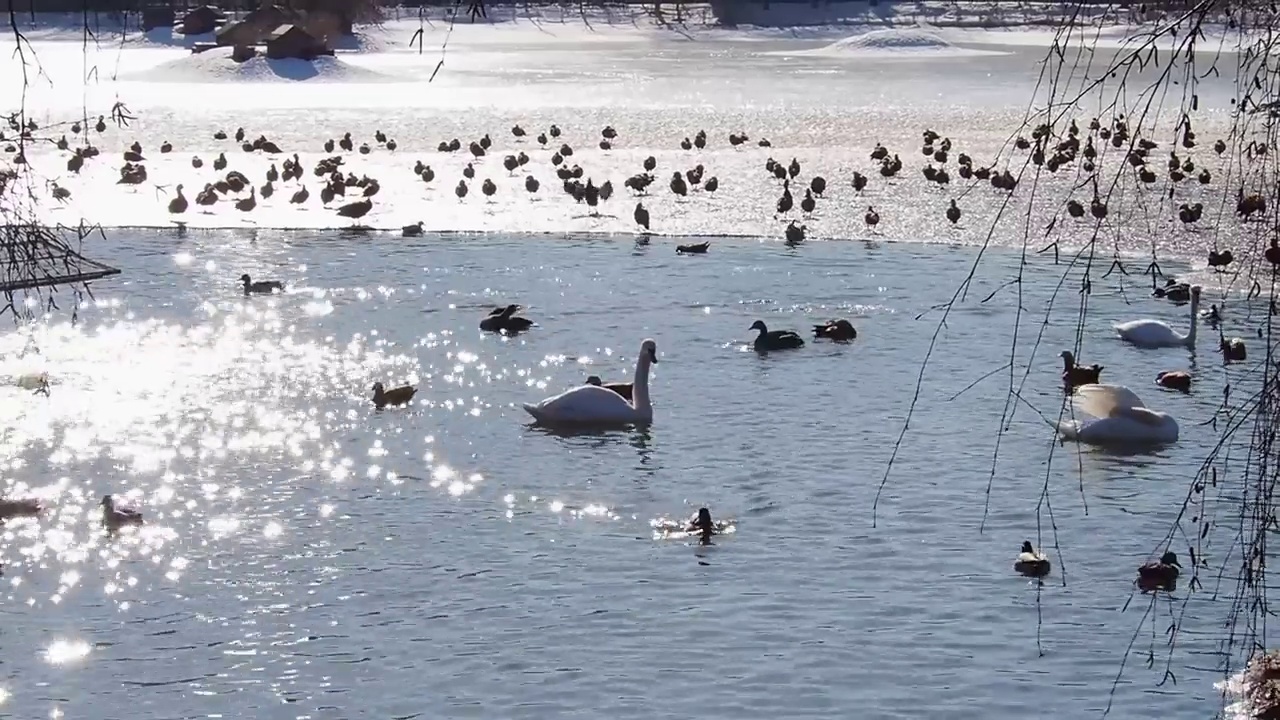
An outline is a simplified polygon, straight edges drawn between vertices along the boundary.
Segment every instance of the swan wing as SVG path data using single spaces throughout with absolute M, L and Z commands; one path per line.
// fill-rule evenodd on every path
M 549 422 L 581 423 L 600 422 L 625 422 L 639 419 L 639 415 L 633 406 L 614 391 L 594 385 L 582 385 L 574 388 L 536 404 L 525 404 L 523 408 L 538 421 Z
M 1110 418 L 1128 409 L 1147 407 L 1133 391 L 1126 387 L 1118 385 L 1095 384 L 1082 386 L 1077 389 L 1073 399 L 1076 411 L 1094 418 Z

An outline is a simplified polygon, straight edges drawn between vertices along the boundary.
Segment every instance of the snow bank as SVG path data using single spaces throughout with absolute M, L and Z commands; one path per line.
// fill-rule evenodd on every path
M 312 61 L 293 59 L 270 59 L 259 56 L 244 62 L 232 60 L 232 48 L 222 47 L 168 61 L 154 67 L 120 76 L 122 80 L 173 83 L 268 82 L 297 82 L 301 81 L 350 83 L 395 82 L 396 78 L 345 62 L 335 57 L 322 56 Z
M 831 57 L 836 58 L 929 58 L 995 55 L 1006 54 L 996 51 L 960 47 L 932 32 L 918 29 L 887 29 L 875 30 L 842 39 L 820 48 L 798 51 L 773 51 L 770 55 Z

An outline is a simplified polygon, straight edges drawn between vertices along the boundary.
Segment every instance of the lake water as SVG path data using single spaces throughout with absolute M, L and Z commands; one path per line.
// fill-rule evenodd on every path
M 1165 625 L 1187 598 L 1185 590 L 1155 601 L 1155 620 L 1141 620 L 1151 598 L 1133 593 L 1133 574 L 1169 529 L 1195 470 L 1218 438 L 1208 426 L 1228 379 L 1248 388 L 1247 370 L 1222 368 L 1213 332 L 1203 334 L 1198 353 L 1134 350 L 1112 337 L 1110 322 L 1152 316 L 1185 326 L 1187 311 L 1096 271 L 1080 358 L 1181 420 L 1182 440 L 1159 452 L 1129 456 L 1055 446 L 1051 429 L 1024 404 L 1004 434 L 983 524 L 993 449 L 1010 378 L 1005 371 L 960 394 L 961 389 L 1008 361 L 1018 326 L 1017 381 L 1030 361 L 1023 398 L 1054 419 L 1061 404 L 1058 351 L 1075 345 L 1079 273 L 1068 276 L 1033 358 L 1029 356 L 1063 266 L 1032 256 L 1023 283 L 984 299 L 1017 272 L 1019 255 L 991 249 L 940 335 L 872 527 L 872 508 L 940 314 L 917 315 L 950 298 L 976 259 L 973 248 L 866 241 L 813 243 L 791 250 L 775 242 L 714 240 L 708 256 L 677 257 L 670 239 L 642 247 L 616 237 L 430 236 L 111 231 L 91 254 L 126 271 L 99 284 L 72 327 L 61 312 L 47 326 L 0 335 L 1 372 L 49 371 L 50 397 L 0 388 L 0 453 L 8 494 L 43 494 L 49 513 L 4 527 L 3 711 L 14 717 L 172 718 L 711 717 L 1017 718 L 1100 714 L 1122 660 L 1130 665 L 1114 697 L 1113 717 L 1202 718 L 1218 709 L 1216 639 L 1229 603 L 1192 595 L 1173 665 L 1179 684 L 1161 686 Z M 628 379 L 642 338 L 656 339 L 660 357 L 652 383 L 656 417 L 651 429 L 568 436 L 531 428 L 520 406 L 599 375 Z M 800 331 L 832 316 L 852 319 L 859 339 L 763 356 L 748 350 L 753 320 Z M 738 528 L 709 547 L 653 538 L 652 519 L 687 516 L 703 503 Z M 111 540 L 97 525 L 97 500 L 107 492 L 130 498 L 149 518 L 142 532 Z M 493 304 L 523 303 L 539 327 L 512 340 L 479 333 L 477 322 Z M 1026 537 L 1048 547 L 1055 569 L 1043 588 L 1011 572 L 1012 559 Z M 412 408 L 373 411 L 369 385 L 408 380 L 421 386 Z M 1150 382 L 1163 369 L 1195 369 L 1200 389 L 1190 396 L 1159 390 Z M 242 298 L 235 279 L 243 272 L 288 283 L 284 296 Z M 1254 322 L 1238 304 L 1227 309 L 1227 333 L 1253 338 Z M 1057 533 L 1036 504 L 1047 482 Z

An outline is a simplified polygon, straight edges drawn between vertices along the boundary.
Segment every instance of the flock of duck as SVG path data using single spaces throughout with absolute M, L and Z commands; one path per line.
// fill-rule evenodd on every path
M 563 130 L 555 124 L 535 136 L 517 123 L 510 130 L 512 142 L 520 146 L 503 155 L 488 133 L 465 143 L 457 137 L 440 141 L 435 150 L 446 155 L 466 151 L 471 157 L 452 191 L 461 203 L 476 185 L 488 200 L 500 191 L 496 183 L 484 174 L 491 157 L 501 154 L 500 168 L 511 176 L 525 172 L 524 191 L 532 196 L 542 191 L 543 183 L 533 172 L 532 143 L 546 153 L 563 192 L 598 216 L 602 207 L 617 195 L 611 178 L 598 181 L 573 160 L 575 149 L 562 139 Z M 1133 134 L 1123 114 L 1104 124 L 1094 117 L 1083 131 L 1073 118 L 1060 136 L 1047 124 L 1014 141 L 1016 151 L 1028 153 L 1030 162 L 1053 173 L 1076 165 L 1094 181 L 1077 184 L 1081 188 L 1092 187 L 1092 198 L 1070 199 L 1063 207 L 1070 218 L 1105 220 L 1110 209 L 1098 192 L 1097 163 L 1109 144 L 1144 186 L 1161 178 L 1150 162 L 1160 144 Z M 263 134 L 251 139 L 243 127 L 230 134 L 219 129 L 213 136 L 216 141 L 237 142 L 243 154 L 273 157 L 260 182 L 233 168 L 225 150 L 218 153 L 210 163 L 217 175 L 203 180 L 201 190 L 190 200 L 184 193 L 185 183 L 178 183 L 166 209 L 179 218 L 195 205 L 204 209 L 228 201 L 241 212 L 249 213 L 284 191 L 291 205 L 308 206 L 313 196 L 305 180 L 308 171 L 297 152 L 289 154 Z M 371 141 L 355 139 L 350 132 L 323 142 L 324 156 L 310 165 L 321 205 L 341 217 L 358 221 L 373 211 L 382 181 L 346 170 L 347 153 L 367 155 L 376 150 L 395 151 L 400 145 L 381 131 L 376 131 Z M 812 173 L 802 182 L 803 167 L 796 157 L 787 162 L 768 157 L 762 170 L 780 184 L 780 194 L 773 205 L 775 217 L 786 222 L 782 233 L 789 244 L 804 242 L 809 229 L 799 221 L 815 212 L 830 187 L 827 177 Z M 952 140 L 926 128 L 920 150 L 927 160 L 921 171 L 926 180 L 942 189 L 950 186 L 953 172 L 961 181 L 989 183 L 997 192 L 1014 193 L 1020 180 L 1007 168 L 981 164 L 964 152 L 954 151 Z M 1180 130 L 1180 149 L 1170 149 L 1165 171 L 1170 199 L 1179 183 L 1212 184 L 1213 172 L 1190 156 L 1198 141 L 1189 121 Z M 653 218 L 643 201 L 657 181 L 658 159 L 650 154 L 622 184 L 637 200 L 631 215 L 646 242 Z M 696 192 L 712 195 L 723 182 L 695 158 L 689 167 L 669 168 L 668 190 L 679 199 Z M 84 136 L 78 146 L 64 134 L 52 142 L 67 155 L 66 169 L 79 174 L 86 161 L 100 155 L 80 123 L 73 123 L 70 132 Z M 123 151 L 118 184 L 138 185 L 148 181 L 145 150 L 137 140 Z M 881 177 L 891 182 L 905 166 L 900 156 L 878 142 L 869 154 Z M 1237 188 L 1236 214 L 1245 220 L 1263 217 L 1267 210 L 1265 197 Z M 1181 203 L 1176 215 L 1184 225 L 1195 227 L 1203 217 L 1203 203 Z M 678 142 L 680 149 L 696 154 L 710 146 L 707 132 L 700 130 Z M 416 180 L 429 186 L 438 179 L 432 165 L 417 158 L 410 167 Z M 607 153 L 621 141 L 619 131 L 610 125 L 599 130 L 598 148 Z M 859 196 L 869 188 L 870 177 L 856 170 L 845 180 Z M 954 226 L 965 213 L 954 197 L 942 209 L 943 216 Z M 1242 154 L 1249 161 L 1265 159 L 1267 149 L 1264 143 L 1250 142 Z M 27 160 L 12 136 L 0 135 L 16 165 Z M 12 117 L 9 128 L 30 139 L 37 128 L 33 120 L 22 126 Z M 869 204 L 862 220 L 875 233 L 882 216 Z M 752 142 L 746 133 L 728 133 L 728 146 L 738 149 Z M 70 191 L 53 181 L 49 190 L 59 202 L 70 198 Z M 681 253 L 706 253 L 710 243 L 679 245 Z M 425 223 L 417 222 L 400 229 L 404 236 L 423 235 Z M 1224 267 L 1232 261 L 1229 250 L 1210 259 Z M 1228 149 L 1224 140 L 1216 140 L 1211 149 L 1219 156 Z M 191 157 L 192 169 L 203 170 L 206 160 L 198 155 Z M 167 139 L 156 148 L 161 155 L 175 151 Z M 757 139 L 756 147 L 773 148 L 769 139 Z M 107 126 L 101 117 L 94 128 L 102 133 Z M 789 215 L 798 208 L 804 214 L 798 219 Z

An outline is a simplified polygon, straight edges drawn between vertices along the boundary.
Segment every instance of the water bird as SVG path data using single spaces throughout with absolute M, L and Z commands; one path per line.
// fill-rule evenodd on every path
M 95 130 L 99 133 L 103 133 L 106 129 L 105 116 L 100 115 L 95 125 Z
M 352 152 L 354 145 L 350 132 L 346 132 L 339 141 L 338 144 L 341 149 L 347 152 Z
M 25 498 L 17 499 L 0 498 L 0 523 L 10 519 L 22 517 L 33 517 L 39 515 L 43 510 L 43 506 L 38 500 Z
M 1247 360 L 1247 350 L 1243 340 L 1240 338 L 1236 337 L 1228 339 L 1224 338 L 1220 340 L 1219 348 L 1225 361 L 1230 362 L 1238 362 Z
M 706 254 L 709 249 L 710 241 L 706 241 L 702 243 L 692 244 L 677 245 L 676 250 L 678 254 Z
M 845 319 L 835 319 L 820 325 L 816 324 L 812 327 L 816 339 L 828 339 L 837 342 L 847 342 L 857 338 L 857 332 L 851 322 Z
M 513 126 L 511 130 L 512 135 L 517 138 L 522 138 L 526 136 L 526 131 L 518 124 Z
M 1122 339 L 1135 345 L 1146 348 L 1185 347 L 1194 348 L 1198 318 L 1198 310 L 1201 288 L 1197 285 L 1190 288 L 1190 308 L 1191 324 L 1189 332 L 1184 335 L 1174 330 L 1165 322 L 1153 319 L 1141 319 L 1117 324 L 1113 326 Z
M 1145 445 L 1173 443 L 1179 438 L 1179 428 L 1175 419 L 1166 413 L 1149 409 L 1133 391 L 1123 386 L 1097 384 L 1080 386 L 1072 397 L 1076 413 L 1086 417 L 1082 420 L 1066 420 L 1055 424 L 1062 439 L 1097 445 Z
M 561 129 L 555 124 L 552 124 L 549 129 L 549 133 L 551 137 L 556 138 L 560 137 L 561 133 Z
M 334 140 L 331 138 L 327 139 L 323 145 L 324 151 L 327 153 L 331 153 L 335 150 L 335 145 Z
M 358 152 L 363 155 L 367 155 L 370 154 L 371 150 L 370 146 L 366 143 L 362 143 L 359 147 Z
M 309 197 L 309 192 L 305 185 L 291 195 L 290 203 L 295 204 L 304 204 Z
M 638 202 L 634 210 L 633 215 L 635 222 L 647 231 L 650 229 L 650 218 L 649 211 L 645 208 L 641 202 Z
M 880 221 L 880 215 L 873 209 L 875 208 L 869 206 L 868 210 L 864 216 L 864 223 L 870 228 L 875 228 Z
M 240 199 L 235 203 L 235 207 L 242 212 L 249 212 L 255 209 L 256 205 L 256 195 L 255 188 L 250 187 L 250 195 L 248 198 Z
M 1162 371 L 1157 376 L 1155 382 L 1159 386 L 1184 392 L 1190 392 L 1192 384 L 1192 376 L 1188 373 L 1184 371 Z
M 54 199 L 60 202 L 64 202 L 72 196 L 69 190 L 61 186 L 56 182 L 51 182 L 51 194 Z
M 692 143 L 688 137 L 686 137 L 680 142 L 680 146 L 683 150 L 688 151 L 692 149 Z
M 521 165 L 515 155 L 506 155 L 503 160 L 503 166 L 509 173 L 514 174 L 514 171 Z
M 643 167 L 646 172 L 652 172 L 656 167 L 656 158 L 651 155 L 645 159 L 643 163 Z
M 786 180 L 784 182 L 783 193 L 776 203 L 776 214 L 783 215 L 789 212 L 794 207 L 794 200 Z
M 1046 576 L 1050 573 L 1051 567 L 1050 562 L 1044 554 L 1035 550 L 1031 542 L 1027 540 L 1022 545 L 1020 553 L 1015 560 L 1014 567 L 1015 571 L 1025 576 L 1038 578 Z
M 102 509 L 102 523 L 110 531 L 115 531 L 122 527 L 142 525 L 144 521 L 142 513 L 135 509 L 129 507 L 117 505 L 111 494 L 103 496 L 100 504 Z
M 827 184 L 825 179 L 821 176 L 814 176 L 810 182 L 810 189 L 814 195 L 820 198 L 824 193 Z
M 496 192 L 496 186 L 490 179 L 486 178 L 482 184 L 482 192 L 487 198 L 491 199 Z
M 176 196 L 168 202 L 168 211 L 172 214 L 183 214 L 188 208 L 188 201 L 183 194 L 183 184 L 176 185 Z
M 1086 366 L 1077 365 L 1074 355 L 1070 350 L 1063 350 L 1060 354 L 1064 367 L 1062 374 L 1063 385 L 1069 393 L 1079 386 L 1099 383 L 1100 374 L 1104 367 L 1097 364 Z
M 221 171 L 227 167 L 228 162 L 224 153 L 220 152 L 214 160 L 213 165 L 214 170 Z
M 540 133 L 536 139 L 539 144 L 545 146 L 548 142 L 548 138 L 546 133 Z
M 409 385 L 405 385 L 386 390 L 382 382 L 375 382 L 372 388 L 372 401 L 376 409 L 380 410 L 388 406 L 403 406 L 410 402 L 417 391 L 416 387 Z
M 1180 573 L 1180 564 L 1175 553 L 1167 550 L 1158 561 L 1147 563 L 1138 568 L 1136 584 L 1145 592 L 1150 592 L 1158 590 L 1173 591 Z
M 633 401 L 628 401 L 614 391 L 588 384 L 581 385 L 535 404 L 523 404 L 524 409 L 539 423 L 548 424 L 610 425 L 615 424 L 649 423 L 653 418 L 653 409 L 649 392 L 649 377 L 650 367 L 658 362 L 656 354 L 656 341 L 646 338 L 641 344 L 633 381 Z
M 532 175 L 528 175 L 525 180 L 525 188 L 530 194 L 537 193 L 540 187 L 539 181 Z
M 855 170 L 851 184 L 855 191 L 861 193 L 867 185 L 867 177 L 859 172 Z
M 274 193 L 274 185 L 269 179 L 261 188 L 259 192 L 264 199 L 270 198 Z
M 363 218 L 372 208 L 372 201 L 368 199 L 365 199 L 341 205 L 336 212 L 340 216 L 355 219 Z
M 629 401 L 633 399 L 633 383 L 604 383 L 599 376 L 591 375 L 586 379 L 585 384 L 604 388 L 614 392 Z
M 749 329 L 759 331 L 753 343 L 755 351 L 769 351 L 802 348 L 806 342 L 797 333 L 787 330 L 780 330 L 770 331 L 763 321 L 757 319 Z
M 528 330 L 534 326 L 534 322 L 517 314 L 522 308 L 517 304 L 512 304 L 497 308 L 480 321 L 480 330 L 487 332 L 496 332 L 508 335 L 514 335 Z
M 793 220 L 788 225 L 785 230 L 785 240 L 787 244 L 792 245 L 800 244 L 804 241 L 806 236 L 807 226 L 799 225 Z
M 695 148 L 699 150 L 705 149 L 707 138 L 705 130 L 700 129 L 695 135 L 693 143 Z
M 421 220 L 413 224 L 407 225 L 402 228 L 402 237 L 415 237 L 422 236 L 424 231 L 424 224 Z
M 463 175 L 465 179 L 474 179 L 475 175 L 475 170 L 472 164 L 468 163 L 463 170 Z
M 812 194 L 811 190 L 807 189 L 805 191 L 805 196 L 801 202 L 801 209 L 806 214 L 811 214 L 816 207 L 816 202 Z
M 954 226 L 961 217 L 961 212 L 954 199 L 952 199 L 946 211 L 946 217 Z
M 244 295 L 257 294 L 271 294 L 275 292 L 284 292 L 284 285 L 279 281 L 272 280 L 253 282 L 249 274 L 243 274 L 240 278 L 243 288 Z
M 464 199 L 468 193 L 468 187 L 466 184 L 465 180 L 460 180 L 455 188 L 455 194 L 460 201 Z
M 682 197 L 686 197 L 688 193 L 688 187 L 683 176 L 678 172 L 674 172 L 669 185 L 672 192 L 677 195 Z
M 1222 268 L 1226 267 L 1232 263 L 1234 259 L 1233 253 L 1229 250 L 1219 252 L 1211 250 L 1208 254 L 1208 263 L 1209 267 L 1218 268 Z
M 703 185 L 703 190 L 708 193 L 715 193 L 718 189 L 718 179 L 716 176 L 712 176 L 706 180 Z

